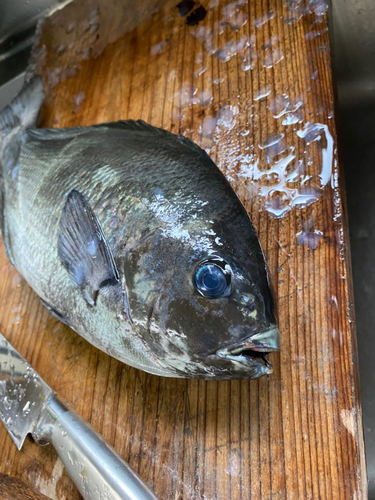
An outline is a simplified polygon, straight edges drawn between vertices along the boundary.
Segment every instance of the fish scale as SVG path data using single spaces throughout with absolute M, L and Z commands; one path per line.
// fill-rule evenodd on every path
M 4 199 L 3 228 L 7 250 L 12 262 L 52 312 L 95 346 L 129 365 L 163 376 L 215 379 L 256 378 L 273 371 L 264 354 L 278 349 L 278 335 L 266 264 L 255 230 L 246 211 L 224 176 L 204 151 L 188 139 L 151 126 L 141 121 L 127 121 L 67 129 L 36 129 L 35 122 L 43 97 L 41 79 L 34 77 L 13 103 L 0 114 L 2 195 Z

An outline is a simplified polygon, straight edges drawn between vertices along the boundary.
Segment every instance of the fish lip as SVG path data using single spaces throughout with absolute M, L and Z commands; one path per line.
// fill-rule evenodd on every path
M 273 374 L 273 369 L 272 365 L 265 356 L 269 353 L 250 350 L 245 350 L 245 348 L 241 354 L 233 354 L 226 352 L 225 353 L 226 349 L 223 349 L 216 352 L 217 356 L 236 363 L 243 366 L 247 366 L 251 369 L 259 372 L 259 376 L 266 374 Z
M 242 364 L 251 366 L 260 365 L 266 374 L 271 374 L 273 370 L 271 363 L 267 360 L 266 355 L 270 352 L 279 350 L 279 330 L 275 324 L 272 328 L 249 337 L 228 347 L 220 349 L 216 352 L 217 356 Z

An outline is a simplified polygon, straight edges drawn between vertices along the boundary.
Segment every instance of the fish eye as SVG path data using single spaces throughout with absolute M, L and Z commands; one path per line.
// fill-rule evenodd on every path
M 194 278 L 194 283 L 199 293 L 205 297 L 214 298 L 224 297 L 229 295 L 231 286 L 231 271 L 229 266 L 221 259 L 215 259 L 206 261 L 200 264 L 196 271 Z

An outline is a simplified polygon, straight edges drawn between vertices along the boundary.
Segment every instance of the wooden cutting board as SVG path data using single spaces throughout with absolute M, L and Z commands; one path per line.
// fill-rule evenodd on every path
M 211 382 L 160 378 L 130 368 L 94 348 L 48 313 L 28 285 L 9 263 L 0 245 L 0 329 L 45 380 L 107 439 L 162 499 L 244 500 L 363 499 L 367 496 L 348 234 L 343 177 L 338 156 L 330 46 L 325 2 L 273 0 L 204 1 L 200 4 L 185 0 L 177 10 L 173 2 L 121 2 L 114 0 L 82 0 L 54 13 L 40 29 L 40 40 L 33 55 L 33 66 L 44 79 L 47 94 L 40 118 L 41 127 L 70 127 L 130 118 L 139 119 L 189 137 L 206 149 L 231 183 L 245 205 L 259 233 L 277 295 L 277 310 L 281 335 L 281 350 L 270 357 L 275 373 L 256 381 Z M 38 447 L 29 437 L 20 453 L 1 425 L 0 471 L 18 477 L 54 500 L 81 498 L 51 446 Z

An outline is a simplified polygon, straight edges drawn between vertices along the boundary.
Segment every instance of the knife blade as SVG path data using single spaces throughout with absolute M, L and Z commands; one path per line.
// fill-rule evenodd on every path
M 95 430 L 95 429 L 76 413 L 61 402 L 57 395 L 44 381 L 27 362 L 0 333 L 0 418 L 20 451 L 26 437 L 29 432 L 39 445 L 52 444 L 60 457 L 70 476 L 85 500 L 158 500 L 155 495 L 135 472 Z

